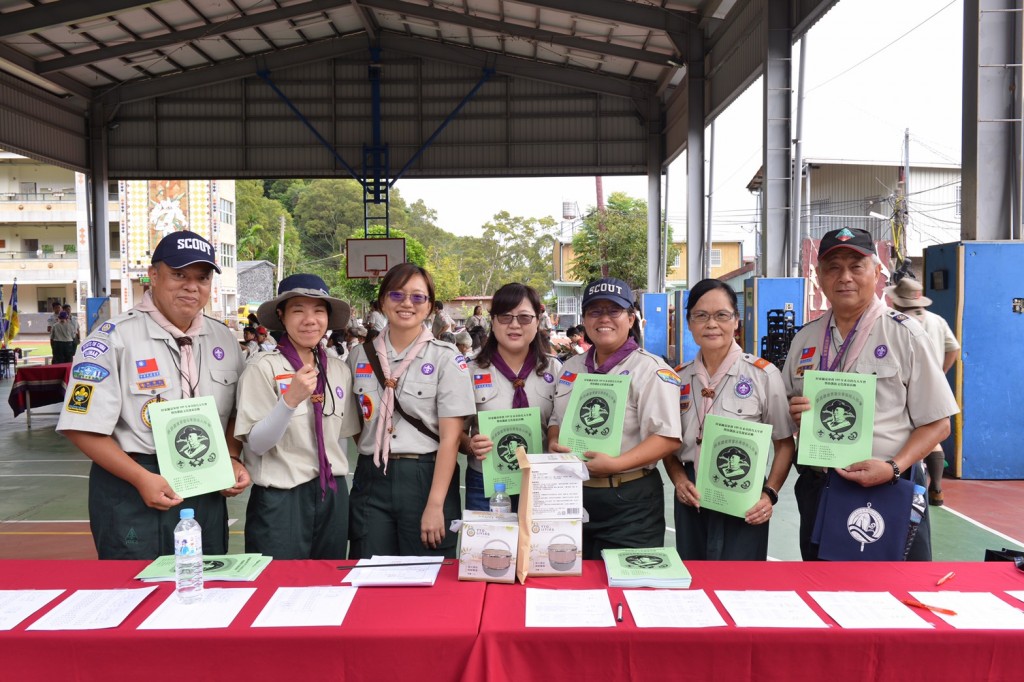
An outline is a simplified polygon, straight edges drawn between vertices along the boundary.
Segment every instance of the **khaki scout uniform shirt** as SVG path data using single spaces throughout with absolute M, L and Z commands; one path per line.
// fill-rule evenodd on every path
M 874 432 L 871 454 L 874 459 L 886 460 L 895 456 L 917 426 L 925 425 L 958 413 L 958 406 L 921 326 L 905 314 L 887 309 L 876 322 L 851 372 L 877 375 Z M 787 396 L 798 396 L 803 394 L 803 373 L 808 370 L 818 370 L 829 314 L 804 326 L 793 339 L 783 372 Z M 843 342 L 833 322 L 830 363 L 834 361 Z
M 652 434 L 675 439 L 680 439 L 681 427 L 677 403 L 680 387 L 679 378 L 660 358 L 639 348 L 612 369 L 608 374 L 627 374 L 631 377 L 622 435 L 621 452 L 627 452 Z M 563 366 L 563 371 L 556 384 L 555 408 L 548 422 L 553 425 L 560 425 L 563 420 L 576 374 L 586 374 L 585 355 L 578 355 L 567 360 Z M 651 469 L 657 467 L 655 463 L 645 467 Z
M 472 384 L 466 360 L 452 344 L 431 340 L 426 344 L 419 358 L 412 361 L 399 380 L 396 389 L 396 399 L 408 414 L 421 420 L 427 428 L 439 434 L 439 417 L 467 417 L 475 414 Z M 376 431 L 383 388 L 377 381 L 367 359 L 367 352 L 375 352 L 372 344 L 359 344 L 350 352 L 349 361 L 353 374 L 353 393 L 356 404 L 363 414 L 363 429 L 357 445 L 360 455 L 374 455 Z M 393 431 L 390 452 L 398 454 L 428 454 L 437 452 L 438 441 L 426 436 L 402 418 L 396 410 L 393 416 Z M 411 344 L 400 355 L 396 353 L 387 335 L 384 340 L 391 369 L 395 370 L 415 344 Z
M 158 401 L 182 399 L 182 380 L 179 368 L 181 360 L 178 347 L 172 336 L 146 314 L 133 309 L 98 326 L 81 345 L 75 355 L 65 403 L 57 424 L 57 431 L 73 430 L 109 435 L 128 453 L 156 454 L 147 407 Z M 224 428 L 235 408 L 235 387 L 245 364 L 236 337 L 224 324 L 206 316 L 201 332 L 193 339 L 193 350 L 199 377 L 195 395 L 214 398 Z
M 733 364 L 720 382 L 709 414 L 740 420 L 772 425 L 772 441 L 783 439 L 793 435 L 793 428 L 788 409 L 788 401 L 780 371 L 771 363 L 750 354 L 745 354 Z M 677 371 L 681 380 L 680 395 L 680 410 L 682 425 L 682 446 L 676 457 L 683 463 L 695 463 L 700 447 L 696 442 L 701 425 L 698 419 L 698 401 L 704 401 L 700 390 L 705 387 L 698 375 L 695 362 L 690 362 Z
M 320 468 L 315 429 L 315 419 L 311 399 L 306 399 L 296 407 L 282 437 L 275 446 L 261 455 L 253 454 L 246 443 L 244 447 L 245 464 L 255 485 L 284 489 L 290 489 L 318 477 Z M 238 383 L 238 411 L 235 423 L 235 435 L 244 443 L 255 424 L 267 416 L 288 389 L 295 372 L 288 360 L 278 351 L 263 353 L 247 366 Z M 339 359 L 329 357 L 327 363 L 327 382 L 325 386 L 323 428 L 325 450 L 334 476 L 340 478 L 348 474 L 349 468 L 346 452 L 342 443 L 360 430 L 359 417 L 351 398 L 352 384 L 351 373 L 347 365 Z
M 474 359 L 469 364 L 469 370 L 473 380 L 476 411 L 512 409 L 515 390 L 511 382 L 492 366 L 481 369 Z M 539 408 L 542 437 L 545 451 L 547 442 L 547 428 L 554 406 L 555 386 L 562 372 L 562 365 L 558 360 L 548 357 L 548 366 L 540 377 L 535 370 L 529 373 L 524 386 L 529 402 L 529 406 Z M 468 459 L 468 466 L 476 471 L 482 471 L 482 462 L 471 455 Z M 476 420 L 474 416 L 466 423 L 476 427 Z

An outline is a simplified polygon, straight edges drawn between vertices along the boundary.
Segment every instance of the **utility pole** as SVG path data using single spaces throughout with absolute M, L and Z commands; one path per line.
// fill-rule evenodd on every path
M 601 244 L 602 244 L 600 256 L 601 262 L 601 277 L 609 277 L 609 270 L 606 246 L 604 236 L 606 229 L 605 221 L 606 209 L 604 201 L 602 176 L 598 175 L 595 178 L 597 200 L 598 218 L 598 230 L 601 235 Z
M 893 218 L 893 238 L 896 255 L 896 264 L 893 275 L 893 281 L 898 281 L 908 274 L 908 267 L 906 263 L 906 231 L 908 227 L 909 215 L 907 202 L 909 190 L 909 129 L 905 129 L 903 156 L 903 164 L 899 170 Z
M 281 215 L 279 220 L 280 224 L 279 235 L 278 261 L 277 268 L 277 285 L 279 286 L 283 278 L 284 258 L 284 244 L 286 220 L 284 215 Z

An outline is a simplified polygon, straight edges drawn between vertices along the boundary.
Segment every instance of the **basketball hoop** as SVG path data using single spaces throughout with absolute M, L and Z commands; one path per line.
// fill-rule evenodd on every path
M 374 270 L 367 270 L 369 281 L 375 286 L 377 286 L 381 275 L 384 271 L 382 270 L 372 269 Z

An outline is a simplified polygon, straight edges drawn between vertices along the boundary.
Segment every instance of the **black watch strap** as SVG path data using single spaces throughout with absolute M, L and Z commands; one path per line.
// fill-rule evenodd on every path
M 902 473 L 899 467 L 893 459 L 890 459 L 885 462 L 892 467 L 893 473 L 893 477 L 889 484 L 896 485 L 898 482 Z

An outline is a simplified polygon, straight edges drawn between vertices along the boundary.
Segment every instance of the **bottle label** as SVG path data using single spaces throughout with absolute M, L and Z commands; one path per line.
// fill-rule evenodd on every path
M 196 555 L 201 553 L 201 537 L 197 534 L 189 534 L 180 536 L 175 538 L 175 554 L 178 556 L 189 556 Z

